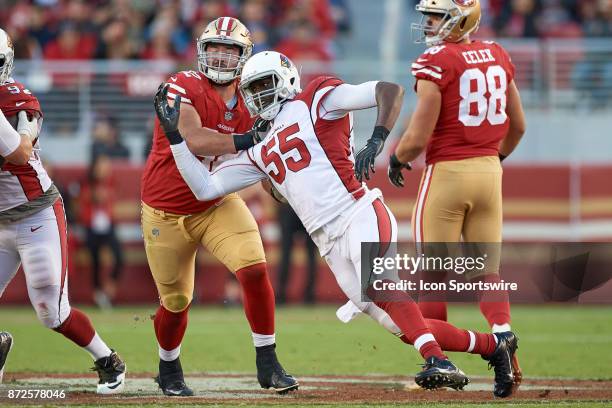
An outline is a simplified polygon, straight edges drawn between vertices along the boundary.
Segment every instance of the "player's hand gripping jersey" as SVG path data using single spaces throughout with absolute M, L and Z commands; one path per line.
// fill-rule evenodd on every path
M 375 106 L 375 81 L 353 86 L 331 77 L 319 77 L 311 82 L 294 100 L 286 102 L 274 120 L 271 130 L 263 141 L 235 158 L 220 165 L 211 175 L 186 148 L 185 143 L 171 147 L 185 160 L 177 160 L 177 165 L 196 196 L 200 199 L 209 200 L 243 188 L 269 176 L 276 189 L 288 200 L 309 233 L 322 229 L 327 239 L 333 239 L 343 233 L 355 212 L 363 206 L 371 204 L 380 194 L 379 190 L 370 190 L 355 178 L 353 152 L 352 115 L 349 111 Z
M 192 214 L 204 211 L 213 205 L 217 200 L 203 202 L 196 199 L 176 168 L 169 145 L 157 118 L 155 122 L 153 146 L 143 174 L 142 185 L 142 200 L 151 207 L 177 214 Z M 222 133 L 243 133 L 251 129 L 254 121 L 250 116 L 241 96 L 237 93 L 237 101 L 233 108 L 229 109 L 218 93 L 213 90 L 210 80 L 200 73 L 193 71 L 181 71 L 167 81 L 170 87 L 168 94 L 170 99 L 175 99 L 177 95 L 181 95 L 181 102 L 193 106 L 199 114 L 203 126 Z M 200 158 L 211 171 L 222 161 L 235 155 L 229 154 L 224 156 L 206 157 Z
M 509 122 L 505 111 L 507 86 L 514 79 L 514 67 L 507 52 L 497 43 L 489 41 L 474 41 L 468 44 L 447 43 L 429 48 L 412 64 L 412 73 L 417 81 L 421 79 L 434 82 L 439 86 L 442 98 L 439 118 L 426 152 L 426 163 L 431 164 L 441 161 L 457 160 L 479 156 L 497 156 L 500 141 L 506 136 Z

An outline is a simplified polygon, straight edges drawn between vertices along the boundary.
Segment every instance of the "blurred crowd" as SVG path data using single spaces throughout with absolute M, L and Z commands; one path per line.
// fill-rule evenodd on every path
M 603 37 L 612 36 L 612 0 L 481 0 L 483 11 L 483 19 L 479 36 L 509 37 L 517 38 L 524 37 L 557 38 Z
M 254 53 L 264 49 L 276 48 L 295 60 L 306 59 L 330 60 L 334 56 L 333 41 L 336 36 L 350 31 L 350 15 L 345 0 L 89 0 L 0 0 L 0 24 L 11 36 L 15 45 L 17 58 L 31 58 L 65 60 L 72 59 L 168 59 L 192 62 L 195 58 L 194 39 L 198 37 L 209 22 L 220 16 L 231 16 L 239 18 L 250 29 L 255 45 Z

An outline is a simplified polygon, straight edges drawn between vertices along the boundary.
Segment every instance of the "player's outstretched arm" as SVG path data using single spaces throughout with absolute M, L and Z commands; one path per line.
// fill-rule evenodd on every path
M 441 105 L 441 95 L 440 90 L 437 84 L 431 81 L 419 79 L 417 83 L 417 104 L 407 128 L 404 132 L 394 153 L 390 158 L 390 162 L 388 174 L 392 183 L 398 187 L 403 186 L 403 177 L 400 172 L 404 168 L 410 169 L 410 162 L 416 159 L 426 147 L 433 132 L 439 116 Z
M 181 112 L 180 95 L 176 99 L 175 106 L 169 106 L 167 98 L 167 87 L 160 86 L 154 100 L 155 111 L 167 137 L 179 172 L 198 200 L 205 201 L 212 200 L 242 189 L 257 182 L 267 176 L 249 162 L 245 152 L 233 159 L 222 164 L 215 173 L 211 174 L 189 149 L 178 129 L 178 124 Z
M 382 150 L 386 139 L 397 119 L 401 110 L 404 94 L 404 88 L 397 84 L 381 81 L 376 84 L 375 93 L 376 104 L 378 109 L 376 124 L 371 138 L 367 141 L 366 146 L 357 153 L 355 161 L 355 171 L 357 179 L 361 182 L 363 177 L 369 181 L 369 171 L 375 172 L 375 159 Z
M 509 84 L 507 94 L 507 98 L 506 113 L 509 119 L 509 129 L 507 135 L 501 142 L 499 152 L 500 160 L 502 160 L 512 153 L 520 141 L 526 129 L 526 124 L 525 115 L 523 110 L 519 92 L 513 79 Z
M 27 163 L 32 152 L 32 141 L 38 134 L 38 130 L 37 119 L 28 120 L 26 112 L 19 112 L 18 131 L 14 130 L 2 112 L 0 110 L 0 166 L 6 161 L 13 164 L 22 165 Z

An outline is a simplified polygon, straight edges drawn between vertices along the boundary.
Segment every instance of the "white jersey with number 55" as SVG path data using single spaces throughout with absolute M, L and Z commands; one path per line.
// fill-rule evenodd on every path
M 314 80 L 294 99 L 285 103 L 271 125 L 271 129 L 264 140 L 252 148 L 219 166 L 212 174 L 194 158 L 183 143 L 172 147 L 179 170 L 198 199 L 209 199 L 239 190 L 268 177 L 276 188 L 288 201 L 310 234 L 322 229 L 326 240 L 333 240 L 344 232 L 353 214 L 363 206 L 368 205 L 381 195 L 378 189 L 370 190 L 356 179 L 354 169 L 352 123 L 351 111 L 376 106 L 375 92 L 376 82 L 369 82 L 358 85 L 344 84 L 341 80 L 331 77 L 319 77 Z

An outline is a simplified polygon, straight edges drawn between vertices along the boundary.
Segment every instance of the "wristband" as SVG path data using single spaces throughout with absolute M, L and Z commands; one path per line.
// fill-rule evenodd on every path
M 165 132 L 166 136 L 172 146 L 173 145 L 180 144 L 183 140 L 182 136 L 178 130 L 177 130 L 169 132 Z
M 233 139 L 235 148 L 237 152 L 248 149 L 254 146 L 255 142 L 252 133 L 248 132 L 244 134 L 233 134 Z

